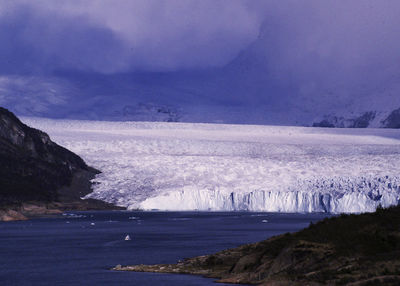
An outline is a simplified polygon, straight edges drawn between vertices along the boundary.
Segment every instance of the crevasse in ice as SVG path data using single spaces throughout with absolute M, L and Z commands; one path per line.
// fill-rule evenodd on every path
M 88 164 L 102 171 L 95 179 L 94 190 L 88 197 L 100 199 L 133 209 L 233 211 L 237 210 L 293 212 L 356 212 L 373 211 L 380 203 L 383 207 L 399 203 L 400 193 L 400 130 L 380 129 L 337 129 L 271 126 L 177 123 L 137 122 L 120 122 L 57 120 L 34 118 L 24 118 L 25 123 L 48 132 L 53 140 L 83 157 Z

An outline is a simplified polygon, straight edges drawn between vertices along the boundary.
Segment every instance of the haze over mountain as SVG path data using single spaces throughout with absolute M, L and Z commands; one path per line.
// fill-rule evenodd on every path
M 21 115 L 60 118 L 119 120 L 210 122 L 330 126 L 349 127 L 400 127 L 400 38 L 399 2 L 395 1 L 355 1 L 348 3 L 333 1 L 228 1 L 136 1 L 132 2 L 62 1 L 56 4 L 50 1 L 0 1 L 0 39 L 3 44 L 0 53 L 3 64 L 0 70 L 0 104 Z

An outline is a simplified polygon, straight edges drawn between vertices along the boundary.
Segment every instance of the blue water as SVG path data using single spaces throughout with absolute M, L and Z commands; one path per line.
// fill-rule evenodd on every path
M 298 230 L 308 226 L 311 221 L 315 222 L 327 216 L 326 214 L 292 214 L 262 213 L 164 212 L 151 212 L 104 211 L 100 212 L 75 212 L 54 218 L 44 218 L 27 221 L 0 223 L 0 285 L 152 285 L 215 285 L 213 280 L 196 276 L 186 275 L 159 274 L 109 271 L 114 265 L 172 263 L 184 258 L 212 253 L 220 250 L 262 240 L 274 235 Z M 124 238 L 128 233 L 133 239 L 125 242 Z

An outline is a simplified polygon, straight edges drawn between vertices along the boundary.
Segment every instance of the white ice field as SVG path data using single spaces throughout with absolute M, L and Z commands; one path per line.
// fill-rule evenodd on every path
M 380 204 L 384 206 L 398 204 L 400 199 L 400 130 L 378 129 L 334 129 L 297 127 L 207 124 L 174 123 L 118 122 L 56 120 L 33 118 L 22 118 L 25 123 L 48 133 L 54 141 L 77 153 L 90 165 L 102 171 L 95 179 L 94 192 L 88 196 L 133 209 L 156 210 L 169 210 L 236 211 L 241 210 L 279 212 L 356 212 L 373 211 Z

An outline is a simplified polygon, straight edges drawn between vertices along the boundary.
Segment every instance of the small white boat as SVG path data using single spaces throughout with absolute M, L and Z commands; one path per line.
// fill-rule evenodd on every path
M 126 241 L 131 240 L 130 236 L 128 235 L 126 235 L 125 239 Z

